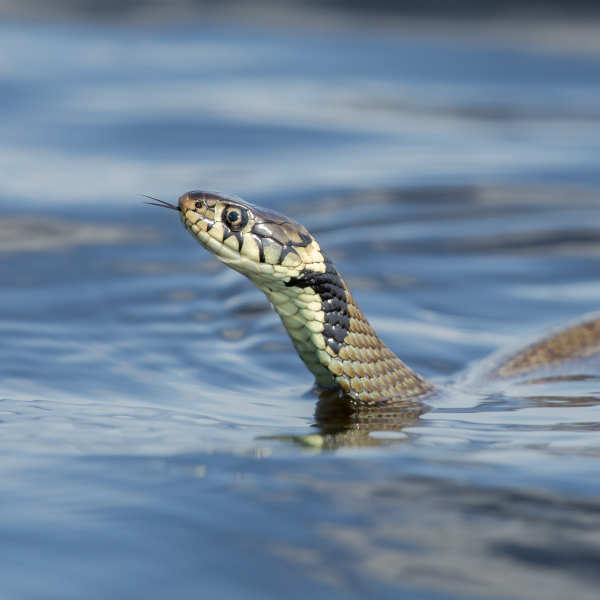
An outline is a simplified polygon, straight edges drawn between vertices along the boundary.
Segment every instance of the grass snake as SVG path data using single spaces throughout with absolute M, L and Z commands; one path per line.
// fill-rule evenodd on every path
M 385 344 L 369 324 L 337 269 L 306 228 L 280 213 L 251 204 L 234 195 L 212 191 L 191 191 L 181 196 L 176 206 L 158 199 L 158 205 L 177 210 L 185 227 L 200 244 L 228 266 L 246 276 L 263 292 L 280 317 L 300 357 L 322 388 L 337 388 L 359 405 L 391 405 L 398 402 L 421 401 L 437 393 L 439 388 L 402 362 Z M 600 351 L 600 318 L 596 315 L 551 334 L 547 334 L 524 347 L 495 354 L 478 367 L 479 379 L 500 380 L 526 376 L 533 372 L 552 376 L 556 365 L 596 357 Z

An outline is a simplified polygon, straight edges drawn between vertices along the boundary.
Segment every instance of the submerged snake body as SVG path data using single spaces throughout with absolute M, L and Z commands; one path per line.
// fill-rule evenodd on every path
M 331 261 L 304 227 L 279 213 L 255 206 L 231 195 L 214 192 L 194 191 L 180 196 L 178 208 L 183 224 L 198 242 L 228 266 L 248 277 L 266 296 L 280 317 L 298 353 L 319 384 L 326 387 L 338 387 L 358 402 L 369 404 L 389 403 L 393 401 L 422 399 L 435 391 L 436 387 L 404 364 L 381 340 L 371 327 L 354 300 L 344 281 Z

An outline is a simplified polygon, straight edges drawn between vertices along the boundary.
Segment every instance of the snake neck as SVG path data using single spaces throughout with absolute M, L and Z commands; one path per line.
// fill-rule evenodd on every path
M 248 276 L 266 295 L 281 319 L 299 355 L 307 367 L 314 375 L 318 384 L 327 387 L 338 387 L 358 402 L 370 404 L 388 403 L 397 400 L 419 399 L 435 391 L 435 386 L 407 366 L 384 344 L 369 324 L 339 273 L 329 258 L 324 255 L 324 272 L 305 270 L 288 281 L 266 282 L 260 277 Z

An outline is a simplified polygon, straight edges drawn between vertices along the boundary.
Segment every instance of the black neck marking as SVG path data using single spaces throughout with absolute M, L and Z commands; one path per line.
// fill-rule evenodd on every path
M 314 292 L 320 296 L 322 302 L 321 306 L 325 314 L 323 333 L 327 344 L 337 355 L 349 331 L 350 324 L 345 286 L 339 273 L 329 258 L 324 256 L 326 267 L 325 273 L 306 270 L 297 278 L 292 278 L 285 285 L 289 287 L 312 288 Z

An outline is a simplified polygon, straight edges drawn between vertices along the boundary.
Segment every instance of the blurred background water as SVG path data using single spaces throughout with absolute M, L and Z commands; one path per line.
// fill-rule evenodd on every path
M 401 598 L 412 599 L 502 598 L 597 599 L 600 588 L 600 366 L 589 364 L 572 380 L 488 390 L 470 384 L 465 374 L 493 351 L 600 307 L 600 21 L 594 2 L 561 3 L 379 2 L 270 3 L 22 1 L 0 1 L 0 462 L 0 598 Z M 305 224 L 335 261 L 375 329 L 406 363 L 454 391 L 420 411 L 382 411 L 352 417 L 319 404 L 307 372 L 263 295 L 196 245 L 173 213 L 142 205 L 138 193 L 169 200 L 197 188 L 220 189 L 282 212 Z

